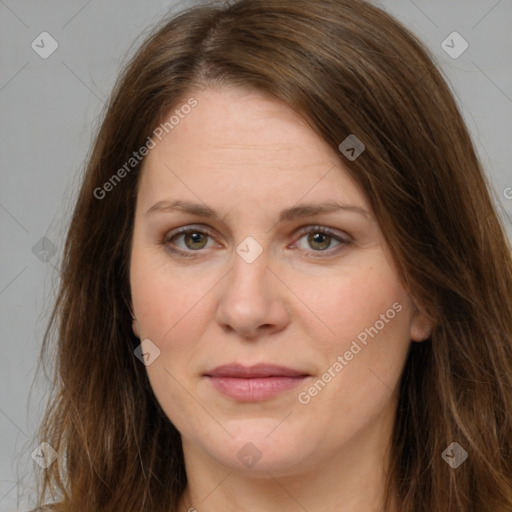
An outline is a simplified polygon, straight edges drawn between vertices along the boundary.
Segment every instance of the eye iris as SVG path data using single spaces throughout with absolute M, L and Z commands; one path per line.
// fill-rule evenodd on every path
M 308 236 L 308 243 L 313 244 L 320 244 L 320 247 L 317 246 L 318 249 L 323 250 L 327 249 L 329 247 L 330 243 L 331 236 L 327 234 L 323 233 L 315 232 L 317 233 L 310 233 Z
M 188 248 L 195 249 L 199 249 L 203 248 L 206 242 L 206 238 L 202 233 L 194 232 L 189 232 L 184 234 L 185 245 L 186 244 Z M 193 245 L 194 244 L 199 244 L 200 246 L 199 247 L 195 246 L 190 246 L 188 242 L 191 241 Z M 203 243 L 201 246 L 200 239 L 202 237 L 204 238 Z

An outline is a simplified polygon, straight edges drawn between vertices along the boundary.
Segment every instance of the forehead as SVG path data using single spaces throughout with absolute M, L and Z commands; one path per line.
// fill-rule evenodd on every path
M 187 114 L 181 113 L 179 122 L 169 130 L 149 153 L 144 163 L 139 191 L 140 199 L 155 202 L 167 194 L 209 201 L 214 195 L 221 204 L 245 201 L 271 206 L 275 202 L 297 203 L 303 197 L 308 200 L 354 200 L 369 209 L 365 197 L 343 167 L 339 155 L 320 138 L 301 116 L 280 100 L 253 90 L 224 87 L 194 92 L 184 98 L 182 105 L 193 96 L 197 103 Z M 179 103 L 167 117 L 181 107 Z

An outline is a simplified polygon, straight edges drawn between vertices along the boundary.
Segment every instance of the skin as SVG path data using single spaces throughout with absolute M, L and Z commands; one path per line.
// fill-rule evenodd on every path
M 154 392 L 167 416 L 181 433 L 189 484 L 179 510 L 218 511 L 378 511 L 382 505 L 384 472 L 397 403 L 397 387 L 411 341 L 427 339 L 426 318 L 416 307 L 398 276 L 367 198 L 345 171 L 340 156 L 323 141 L 300 116 L 281 101 L 251 90 L 223 86 L 193 92 L 198 104 L 147 156 L 139 183 L 130 266 L 134 333 L 142 340 L 149 339 L 161 352 L 146 368 Z M 203 374 L 215 366 L 235 362 L 246 365 L 268 362 L 298 369 L 310 375 L 301 386 L 260 402 L 240 402 L 217 392 Z M 306 405 L 298 401 L 298 394 L 309 389 L 350 347 L 359 334 L 377 322 L 397 302 L 402 308 Z M 320 203 L 338 200 L 367 210 L 368 216 L 345 210 L 278 222 L 280 210 L 306 203 Z M 147 211 L 159 201 L 178 199 L 205 204 L 219 212 L 218 217 L 208 218 L 174 210 Z M 250 264 L 235 251 L 248 235 L 255 239 L 263 252 Z M 251 468 L 242 463 L 236 453 L 251 442 L 262 456 Z M 334 229 L 334 237 L 312 239 L 299 229 L 314 225 Z M 212 232 L 192 239 L 183 235 L 171 239 L 177 227 L 191 226 Z M 168 251 L 169 245 L 193 255 L 189 258 Z

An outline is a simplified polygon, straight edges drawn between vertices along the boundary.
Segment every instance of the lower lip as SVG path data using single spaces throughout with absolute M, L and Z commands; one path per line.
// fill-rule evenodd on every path
M 216 377 L 207 376 L 216 390 L 236 400 L 240 401 L 251 402 L 264 400 L 272 397 L 280 393 L 294 388 L 300 385 L 306 378 L 306 376 L 294 377 L 277 376 L 254 378 Z

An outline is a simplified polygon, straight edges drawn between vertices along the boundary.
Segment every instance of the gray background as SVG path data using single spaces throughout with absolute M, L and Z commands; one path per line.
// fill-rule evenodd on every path
M 116 0 L 49 0 L 42 2 L 23 0 L 0 0 L 0 155 L 1 161 L 0 216 L 1 241 L 0 296 L 1 333 L 0 384 L 0 511 L 23 510 L 31 507 L 32 471 L 35 465 L 30 455 L 36 446 L 33 436 L 42 413 L 48 386 L 44 378 L 33 381 L 42 338 L 58 282 L 58 264 L 65 233 L 93 132 L 98 125 L 103 106 L 121 66 L 137 47 L 150 27 L 171 9 L 179 10 L 192 2 Z M 376 3 L 402 21 L 432 49 L 455 94 L 493 187 L 499 211 L 512 240 L 512 188 L 512 157 L 512 32 L 512 0 L 387 0 Z M 458 31 L 470 46 L 459 58 L 453 59 L 441 48 L 441 42 L 454 31 Z M 31 44 L 45 30 L 58 42 L 58 49 L 44 60 L 32 49 Z M 46 253 L 37 252 L 42 245 Z

